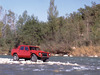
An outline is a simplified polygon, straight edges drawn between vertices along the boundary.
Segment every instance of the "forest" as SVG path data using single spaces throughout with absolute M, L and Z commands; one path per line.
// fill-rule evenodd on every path
M 59 10 L 58 12 L 57 7 L 54 3 L 54 0 L 50 0 L 50 5 L 47 12 L 48 13 L 47 18 L 48 16 L 48 20 L 47 22 L 43 22 L 39 21 L 37 17 L 34 16 L 36 15 L 28 15 L 28 11 L 25 10 L 21 15 L 17 16 L 14 12 L 10 10 L 5 10 L 1 5 L 0 8 L 0 54 L 6 54 L 4 53 L 10 54 L 12 48 L 16 47 L 16 46 L 24 44 L 25 45 L 31 45 L 40 46 L 42 50 L 48 51 L 55 54 L 71 54 L 77 56 L 78 56 L 81 54 L 85 55 L 84 56 L 100 54 L 100 16 L 100 4 L 96 4 L 95 2 L 92 2 L 92 6 L 90 6 L 84 5 L 84 8 L 80 8 L 75 12 L 69 14 L 68 15 L 66 11 L 66 16 L 60 16 L 59 18 Z

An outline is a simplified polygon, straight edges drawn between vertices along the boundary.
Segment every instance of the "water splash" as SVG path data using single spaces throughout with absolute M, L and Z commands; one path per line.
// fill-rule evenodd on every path
M 30 61 L 19 60 L 21 61 L 13 61 L 13 59 L 4 58 L 0 58 L 1 62 L 0 60 L 0 64 L 21 64 L 21 66 L 25 64 L 41 64 L 52 65 L 56 65 L 54 64 L 59 65 L 68 65 L 77 66 L 81 66 L 79 64 L 75 63 L 74 64 L 67 62 L 68 63 L 61 62 L 57 61 L 59 62 L 51 61 L 45 62 L 38 60 L 37 62 L 33 62 L 29 60 Z

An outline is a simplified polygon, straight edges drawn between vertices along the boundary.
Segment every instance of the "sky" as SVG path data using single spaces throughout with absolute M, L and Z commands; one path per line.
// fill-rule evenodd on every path
M 0 6 L 4 7 L 2 8 L 6 10 L 11 10 L 18 15 L 21 15 L 26 9 L 29 15 L 33 15 L 34 13 L 34 16 L 38 18 L 39 21 L 43 21 L 46 22 L 47 20 L 47 16 L 48 16 L 47 12 L 49 8 L 50 4 L 50 0 L 0 0 Z M 74 12 L 78 12 L 76 11 L 80 8 L 84 8 L 84 4 L 85 5 L 91 6 L 92 5 L 91 2 L 96 2 L 96 4 L 100 4 L 100 0 L 55 0 L 55 6 L 57 6 L 57 9 L 59 13 L 58 17 L 59 16 L 65 16 L 67 14 L 73 13 Z

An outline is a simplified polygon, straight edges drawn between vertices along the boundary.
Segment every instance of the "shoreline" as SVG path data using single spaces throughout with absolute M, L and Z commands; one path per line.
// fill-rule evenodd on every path
M 94 55 L 96 56 L 90 55 L 92 56 L 85 56 L 87 55 L 83 56 L 84 55 L 80 56 L 76 56 L 64 54 L 51 54 L 51 56 L 55 56 L 60 57 L 58 56 L 67 57 L 100 57 L 100 56 Z M 6 54 L 0 54 L 2 56 L 10 56 L 12 55 Z

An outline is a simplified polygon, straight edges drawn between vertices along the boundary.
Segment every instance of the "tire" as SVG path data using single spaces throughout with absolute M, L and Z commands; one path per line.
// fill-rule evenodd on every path
M 44 59 L 43 62 L 48 62 L 48 59 Z
M 32 54 L 31 59 L 31 61 L 36 62 L 37 62 L 37 56 L 34 54 Z
M 28 59 L 25 59 L 26 62 Z
M 19 59 L 18 55 L 16 54 L 13 55 L 13 60 L 16 61 L 20 60 Z

